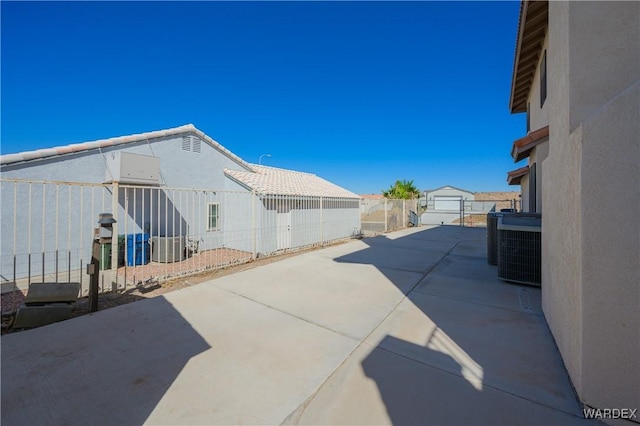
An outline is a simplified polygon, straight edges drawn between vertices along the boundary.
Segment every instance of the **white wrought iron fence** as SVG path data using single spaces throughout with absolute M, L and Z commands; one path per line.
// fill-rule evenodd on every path
M 516 211 L 520 211 L 520 200 L 516 199 L 492 200 L 465 200 L 461 199 L 448 202 L 445 207 L 438 207 L 433 200 L 428 200 L 425 209 L 421 216 L 421 223 L 427 225 L 453 225 L 469 227 L 486 227 L 486 217 L 488 213 L 507 210 Z
M 375 233 L 392 231 L 410 226 L 418 226 L 418 220 L 417 212 L 418 208 L 418 200 L 402 200 L 382 198 L 383 199 L 361 199 L 360 204 L 362 231 L 374 232 Z
M 27 285 L 31 282 L 60 281 L 80 281 L 88 278 L 76 272 L 85 269 L 91 248 L 92 230 L 100 212 L 111 211 L 112 195 L 109 187 L 97 184 L 80 184 L 64 182 L 30 181 L 13 181 L 1 180 L 0 192 L 2 195 L 0 229 L 1 234 L 0 277 L 2 281 L 3 290 L 17 286 L 18 284 Z
M 324 244 L 360 234 L 359 199 L 274 195 L 192 188 L 175 188 L 125 185 L 13 180 L 1 179 L 0 184 L 2 197 L 0 273 L 3 291 L 25 290 L 31 282 L 81 282 L 84 295 L 88 292 L 89 277 L 86 273 L 86 265 L 90 263 L 94 229 L 100 213 L 112 213 L 114 218 L 112 243 L 101 246 L 100 265 L 100 291 L 112 291 L 248 261 L 256 258 Z

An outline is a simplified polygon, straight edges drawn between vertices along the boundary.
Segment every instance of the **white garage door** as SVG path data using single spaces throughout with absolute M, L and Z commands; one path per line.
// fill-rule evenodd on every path
M 459 196 L 434 196 L 434 209 L 437 210 L 460 211 L 460 200 L 463 198 Z

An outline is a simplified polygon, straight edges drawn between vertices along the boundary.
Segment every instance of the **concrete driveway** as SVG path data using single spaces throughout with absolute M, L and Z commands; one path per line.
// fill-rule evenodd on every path
M 2 336 L 2 425 L 267 424 L 574 424 L 585 423 L 552 338 L 540 310 L 540 289 L 504 283 L 497 279 L 495 267 L 487 266 L 485 229 L 446 227 L 416 228 L 314 251 L 264 266 L 257 267 L 165 295 L 32 330 Z

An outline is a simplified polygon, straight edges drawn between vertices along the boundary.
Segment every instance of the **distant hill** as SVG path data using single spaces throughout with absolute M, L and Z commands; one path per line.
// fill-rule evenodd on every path
M 512 191 L 508 192 L 476 192 L 474 199 L 478 201 L 508 200 L 519 199 L 520 192 L 516 191 Z

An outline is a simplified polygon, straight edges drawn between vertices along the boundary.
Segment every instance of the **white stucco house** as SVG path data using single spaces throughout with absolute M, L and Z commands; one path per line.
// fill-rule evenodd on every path
M 91 236 L 100 212 L 110 212 L 115 216 L 114 235 L 132 236 L 129 244 L 156 242 L 158 247 L 176 242 L 182 258 L 183 246 L 190 241 L 200 252 L 224 249 L 246 253 L 250 257 L 327 242 L 357 234 L 360 227 L 359 196 L 313 174 L 251 164 L 237 156 L 194 126 L 190 124 L 174 128 L 40 150 L 0 156 L 1 200 L 1 273 L 3 281 L 15 280 L 25 276 L 45 277 L 48 273 L 82 269 L 90 259 Z M 112 268 L 116 268 L 118 252 L 113 249 Z M 151 257 L 164 255 L 152 250 Z
M 637 217 L 640 196 L 640 2 L 552 2 L 523 0 L 521 5 L 509 106 L 511 113 L 527 113 L 526 135 L 512 143 L 511 152 L 515 162 L 527 161 L 506 175 L 508 182 L 522 186 L 523 210 L 542 212 L 542 303 L 544 314 L 578 395 L 585 406 L 601 409 L 640 409 L 640 222 Z M 623 424 L 638 424 L 637 418 L 603 420 Z

